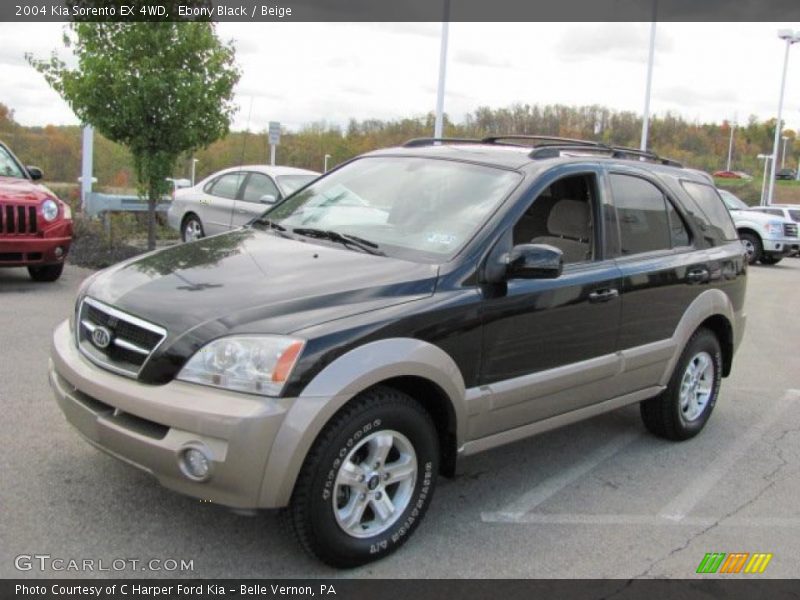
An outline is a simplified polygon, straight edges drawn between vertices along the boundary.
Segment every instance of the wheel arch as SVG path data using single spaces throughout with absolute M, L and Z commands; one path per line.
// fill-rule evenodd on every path
M 270 451 L 262 482 L 259 504 L 266 507 L 280 507 L 288 504 L 301 468 L 309 451 L 330 419 L 350 401 L 365 390 L 380 385 L 393 387 L 415 397 L 428 411 L 433 419 L 442 444 L 442 468 L 446 475 L 454 469 L 457 448 L 463 443 L 466 433 L 465 384 L 460 371 L 451 357 L 444 351 L 430 343 L 410 338 L 391 338 L 365 344 L 342 355 L 320 372 L 291 404 Z
M 675 344 L 675 350 L 658 384 L 666 386 L 683 351 L 692 335 L 699 329 L 703 327 L 707 328 L 715 334 L 719 340 L 723 356 L 723 376 L 727 376 L 730 372 L 737 339 L 741 339 L 741 332 L 737 335 L 735 327 L 743 327 L 744 321 L 742 316 L 738 316 L 729 297 L 719 289 L 709 289 L 702 293 L 689 305 L 679 323 L 673 336 Z

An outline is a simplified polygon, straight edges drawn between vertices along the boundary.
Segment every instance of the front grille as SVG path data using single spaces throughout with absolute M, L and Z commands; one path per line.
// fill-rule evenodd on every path
M 36 207 L 25 205 L 0 204 L 0 234 L 5 235 L 34 235 L 38 232 Z
M 166 337 L 166 330 L 158 326 L 128 314 L 91 298 L 85 298 L 79 307 L 76 330 L 77 344 L 82 353 L 98 365 L 118 373 L 136 378 L 151 355 Z
M 795 223 L 784 223 L 783 227 L 784 231 L 784 236 L 787 237 L 798 238 L 798 225 Z

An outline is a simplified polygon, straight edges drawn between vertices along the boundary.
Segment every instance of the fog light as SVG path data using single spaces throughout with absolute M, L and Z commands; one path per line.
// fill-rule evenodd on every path
M 55 248 L 54 253 L 56 257 L 56 258 L 60 258 L 63 256 L 64 252 L 63 248 L 59 246 Z
M 189 447 L 182 451 L 179 456 L 179 467 L 185 476 L 196 481 L 204 481 L 208 479 L 210 475 L 211 465 L 211 460 L 202 449 L 195 447 Z

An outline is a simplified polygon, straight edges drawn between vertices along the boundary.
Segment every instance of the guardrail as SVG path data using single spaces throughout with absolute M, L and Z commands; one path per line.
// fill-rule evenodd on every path
M 86 195 L 84 207 L 84 213 L 91 217 L 95 217 L 110 212 L 147 212 L 148 208 L 148 204 L 147 200 L 136 196 L 131 196 L 95 193 L 90 193 Z M 156 205 L 156 212 L 166 212 L 170 205 L 169 200 L 165 198 Z

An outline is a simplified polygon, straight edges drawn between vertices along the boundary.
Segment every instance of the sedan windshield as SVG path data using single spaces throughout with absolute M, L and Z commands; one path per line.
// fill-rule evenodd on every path
M 334 171 L 274 208 L 266 216 L 271 222 L 302 235 L 310 229 L 326 232 L 326 238 L 331 239 L 332 232 L 368 241 L 383 253 L 405 258 L 434 262 L 447 260 L 456 254 L 471 238 L 521 179 L 518 173 L 494 168 L 444 160 L 400 157 L 370 157 L 357 160 Z M 325 239 L 319 232 L 313 239 Z
M 26 179 L 27 178 L 21 167 L 13 157 L 7 150 L 7 149 L 0 144 L 0 176 Z
M 301 187 L 305 185 L 316 177 L 316 175 L 287 175 L 277 176 L 277 182 L 284 196 L 288 196 Z

